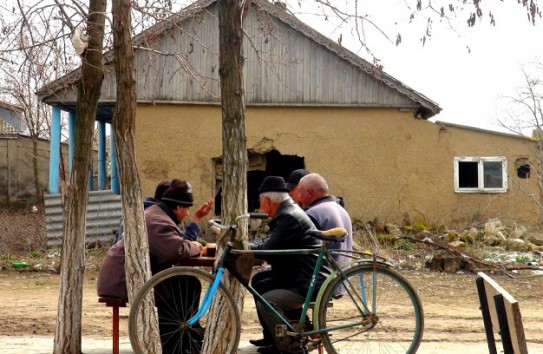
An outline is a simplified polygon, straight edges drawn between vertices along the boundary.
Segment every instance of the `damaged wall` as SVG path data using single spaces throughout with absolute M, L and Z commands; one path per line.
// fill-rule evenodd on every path
M 407 212 L 412 222 L 423 221 L 434 224 L 460 224 L 471 220 L 498 217 L 534 226 L 539 218 L 539 210 L 530 193 L 537 199 L 542 194 L 536 177 L 518 179 L 515 167 L 518 159 L 528 159 L 539 170 L 534 141 L 471 129 L 435 124 L 427 121 L 414 119 L 412 112 L 400 112 L 396 109 L 297 107 L 261 107 L 249 106 L 247 110 L 247 147 L 261 153 L 274 149 L 285 155 L 296 155 L 304 158 L 307 169 L 322 174 L 328 181 L 331 193 L 345 197 L 347 209 L 354 219 L 370 220 L 378 216 L 381 220 L 400 222 Z M 222 156 L 220 106 L 192 105 L 139 105 L 137 124 L 137 154 L 144 194 L 151 195 L 156 183 L 165 178 L 179 177 L 188 179 L 192 183 L 197 204 L 215 196 L 215 173 L 212 159 Z M 508 163 L 509 184 L 507 193 L 476 194 L 454 193 L 453 159 L 458 156 L 506 156 Z

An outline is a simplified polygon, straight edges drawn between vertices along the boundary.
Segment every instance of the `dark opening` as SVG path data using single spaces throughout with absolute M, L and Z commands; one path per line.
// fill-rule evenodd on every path
M 459 160 L 458 164 L 459 184 L 459 188 L 478 188 L 478 162 L 460 162 Z
M 526 179 L 530 178 L 530 171 L 531 173 L 530 163 L 528 159 L 526 158 L 519 158 L 515 161 L 515 165 L 517 172 L 517 177 L 519 178 Z
M 248 211 L 254 211 L 260 207 L 258 189 L 263 179 L 267 176 L 281 176 L 286 180 L 290 173 L 295 169 L 305 168 L 305 163 L 304 158 L 294 155 L 283 155 L 276 149 L 264 154 L 257 154 L 249 152 L 249 157 L 250 165 L 247 177 L 248 187 L 247 195 L 248 197 Z M 215 215 L 220 215 L 221 211 L 222 198 L 222 187 L 219 187 L 216 194 L 214 207 Z M 217 168 L 220 169 L 220 159 L 217 163 Z M 220 179 L 217 184 L 220 186 Z M 259 162 L 264 160 L 264 164 Z M 258 167 L 251 167 L 254 165 Z
M 294 155 L 282 155 L 278 150 L 273 150 L 265 154 L 266 163 L 265 170 L 248 171 L 248 210 L 253 211 L 259 208 L 259 198 L 258 189 L 263 179 L 267 176 L 281 176 L 286 180 L 291 172 L 296 169 L 305 168 L 304 158 Z
M 517 175 L 519 178 L 526 179 L 530 178 L 530 165 L 521 165 L 517 170 Z

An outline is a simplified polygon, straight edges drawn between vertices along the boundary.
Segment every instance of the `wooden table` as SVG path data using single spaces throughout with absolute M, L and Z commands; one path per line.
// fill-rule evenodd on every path
M 179 266 L 194 266 L 209 267 L 213 267 L 214 263 L 216 259 L 215 257 L 210 257 L 198 256 L 200 257 L 195 257 L 187 258 L 183 260 L 178 263 Z

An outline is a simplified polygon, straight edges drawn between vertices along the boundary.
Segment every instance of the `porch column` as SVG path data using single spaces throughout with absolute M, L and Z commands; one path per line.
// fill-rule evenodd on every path
M 75 118 L 76 120 L 75 112 L 70 112 L 69 115 L 68 125 L 69 131 L 69 173 L 71 174 L 72 170 L 75 142 Z
M 118 175 L 116 157 L 115 138 L 113 129 L 111 129 L 110 137 L 111 165 L 111 189 L 114 193 L 119 194 L 120 194 L 120 189 Z
M 97 121 L 98 129 L 98 190 L 105 190 L 107 178 L 106 169 L 106 136 L 105 121 L 101 121 Z
M 60 156 L 61 125 L 61 112 L 60 107 L 56 106 L 52 106 L 51 136 L 50 139 L 50 154 L 49 177 L 49 193 L 54 194 L 59 193 L 59 178 Z

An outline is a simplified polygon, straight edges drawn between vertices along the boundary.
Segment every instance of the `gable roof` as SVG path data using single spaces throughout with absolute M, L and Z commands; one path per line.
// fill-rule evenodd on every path
M 355 106 L 396 107 L 401 108 L 408 107 L 416 110 L 419 116 L 426 119 L 440 112 L 441 108 L 435 103 L 423 95 L 400 82 L 357 55 L 316 31 L 282 8 L 265 0 L 254 0 L 252 5 L 278 23 L 276 30 L 288 37 L 292 31 L 297 37 L 285 45 L 302 58 L 290 69 L 276 69 L 277 79 L 259 67 L 247 68 L 247 63 L 262 61 L 259 56 L 249 53 L 244 70 L 247 72 L 246 78 L 247 104 L 285 104 Z M 163 75 L 167 64 L 167 58 L 160 62 L 162 70 L 156 68 L 158 61 L 138 69 L 138 82 L 146 82 L 138 85 L 138 101 L 167 101 L 188 102 L 192 100 L 200 102 L 218 103 L 220 94 L 217 86 L 208 82 L 186 83 L 193 78 L 164 79 L 153 87 L 146 79 L 140 80 L 142 76 L 148 79 Z M 133 43 L 136 48 L 146 47 L 150 44 L 163 41 L 162 46 L 175 45 L 180 46 L 179 41 L 167 39 L 166 34 L 177 31 L 184 24 L 199 16 L 206 16 L 207 21 L 213 24 L 201 30 L 200 35 L 212 37 L 218 29 L 215 18 L 209 14 L 213 10 L 216 0 L 200 0 L 188 6 L 176 14 L 133 37 Z M 68 99 L 75 101 L 75 92 L 73 88 L 82 75 L 79 68 L 40 89 L 37 94 L 43 102 L 52 103 Z M 190 59 L 203 62 L 198 64 L 205 72 L 201 77 L 215 77 L 218 82 L 218 70 L 211 69 L 209 48 L 201 43 L 189 43 L 200 47 L 204 54 L 195 49 Z M 115 90 L 114 75 L 110 71 L 106 76 L 102 93 L 103 100 L 113 103 Z M 271 51 L 268 42 L 255 40 L 249 44 L 258 49 L 265 47 Z M 113 61 L 115 53 L 111 50 L 104 54 L 104 61 L 107 65 Z M 253 28 L 251 34 L 247 34 L 251 26 L 244 23 L 246 35 L 260 36 L 259 28 Z M 351 83 L 353 87 L 347 87 L 337 78 L 340 74 Z M 289 91 L 277 96 L 274 92 Z M 325 69 L 337 71 L 327 73 Z M 71 96 L 65 92 L 72 90 Z M 141 66 L 145 60 L 140 58 Z M 170 75 L 179 75 L 171 72 Z

